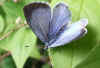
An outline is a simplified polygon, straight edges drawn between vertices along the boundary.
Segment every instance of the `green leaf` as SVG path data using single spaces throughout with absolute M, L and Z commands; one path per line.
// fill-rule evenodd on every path
M 19 17 L 21 17 L 22 21 L 21 23 L 25 22 L 24 21 L 23 8 L 25 3 L 23 2 L 25 1 L 23 1 L 16 3 L 12 1 L 4 1 L 6 2 L 2 5 L 2 9 L 5 13 L 5 29 L 4 33 L 6 33 L 13 29 L 14 27 L 15 29 L 16 23 L 16 19 Z M 13 8 L 13 12 L 12 10 Z
M 99 68 L 100 66 L 100 46 L 97 46 L 93 49 L 92 49 L 91 53 L 89 55 L 83 62 L 78 64 L 75 68 Z
M 0 62 L 0 68 L 16 68 L 12 58 L 13 57 L 10 56 L 6 57 L 1 61 Z
M 49 64 L 45 64 L 41 67 L 44 68 L 50 68 L 50 65 Z
M 93 50 L 91 49 L 94 49 L 94 53 L 98 53 L 96 52 L 100 50 L 100 49 L 96 50 L 98 49 L 94 47 L 99 46 L 100 46 L 100 41 L 99 43 L 100 39 L 100 22 L 99 24 L 100 20 L 99 18 L 100 16 L 100 11 L 99 7 L 100 5 L 100 1 L 98 0 L 63 0 L 64 2 L 68 4 L 70 9 L 71 9 L 72 13 L 72 20 L 73 22 L 79 20 L 81 18 L 88 18 L 89 22 L 88 27 L 87 25 L 88 32 L 86 36 L 78 40 L 76 40 L 64 46 L 55 48 L 51 48 L 49 51 L 50 58 L 53 66 L 55 68 L 77 68 L 77 66 L 79 68 L 93 68 L 96 64 L 97 67 L 95 68 L 100 68 L 97 65 L 99 65 L 100 61 L 99 58 L 93 57 L 94 56 L 89 56 L 90 53 L 92 55 L 91 51 Z M 60 0 L 56 0 L 56 3 L 55 0 L 53 4 L 53 0 L 51 6 L 55 4 L 56 4 L 57 1 L 60 2 L 62 1 Z M 91 60 L 96 59 L 94 60 L 98 60 L 97 62 L 91 61 L 91 62 L 87 60 L 91 57 Z M 98 56 L 99 56 L 99 54 L 95 55 Z M 86 63 L 87 61 L 89 63 L 87 64 Z M 91 66 L 88 67 L 88 64 Z M 92 66 L 92 62 L 94 63 Z M 80 63 L 83 65 L 79 65 L 80 64 Z M 84 65 L 86 66 L 83 66 Z
M 3 31 L 4 27 L 4 21 L 1 15 L 0 18 L 0 35 Z
M 5 17 L 6 15 L 5 20 L 6 20 L 5 23 L 6 26 L 5 31 L 4 31 L 2 36 L 0 36 L 0 38 L 6 35 L 10 32 L 12 33 L 6 37 L 8 38 L 6 38 L 2 40 L 0 40 L 0 48 L 4 49 L 5 50 L 10 51 L 15 63 L 16 63 L 17 68 L 23 68 L 23 66 L 28 57 L 30 57 L 30 56 L 35 58 L 38 59 L 40 58 L 40 54 L 36 46 L 36 40 L 37 40 L 34 34 L 30 29 L 26 27 L 22 27 L 14 31 L 12 30 L 17 28 L 16 27 L 20 26 L 18 25 L 16 25 L 16 19 L 19 17 L 21 17 L 21 21 L 22 20 L 20 24 L 24 22 L 25 21 L 23 13 L 23 8 L 26 3 L 26 2 L 22 0 L 23 1 L 17 2 L 19 3 L 16 3 L 12 1 L 6 1 L 2 6 L 2 8 L 5 12 Z
M 30 55 L 32 51 L 34 56 L 34 51 L 33 50 L 37 51 L 37 49 L 35 45 L 36 45 L 36 38 L 34 34 L 33 35 L 32 31 L 28 30 L 30 29 L 24 27 L 24 28 L 19 29 L 21 30 L 16 31 L 16 33 L 12 33 L 8 38 L 1 41 L 1 48 L 5 49 L 6 50 L 11 51 L 11 53 L 15 62 L 17 66 L 17 68 L 22 68 L 25 62 Z M 38 52 L 37 55 L 38 53 L 38 58 L 40 56 Z
M 1 5 L 0 8 L 0 35 L 2 35 L 5 30 L 6 24 L 5 26 L 6 22 L 6 14 L 3 8 L 2 7 Z

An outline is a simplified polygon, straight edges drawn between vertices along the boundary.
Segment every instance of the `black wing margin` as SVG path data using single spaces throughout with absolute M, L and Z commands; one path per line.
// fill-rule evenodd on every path
M 23 8 L 24 12 L 24 14 L 29 25 L 34 33 L 38 36 L 41 41 L 46 42 L 48 41 L 48 36 L 47 36 L 49 29 L 49 24 L 51 17 L 51 9 L 48 4 L 44 3 L 41 3 L 36 2 L 32 3 L 28 5 L 27 5 Z

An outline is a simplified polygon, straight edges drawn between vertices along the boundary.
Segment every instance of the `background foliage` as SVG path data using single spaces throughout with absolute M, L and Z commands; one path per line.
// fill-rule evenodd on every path
M 100 68 L 100 54 L 99 56 L 100 48 L 100 18 L 99 20 L 100 14 L 100 0 L 0 0 L 0 68 L 51 68 L 51 66 L 54 68 Z M 87 25 L 88 33 L 85 37 L 84 37 L 78 40 L 76 40 L 71 43 L 61 47 L 53 48 L 48 50 L 48 52 L 43 50 L 42 46 L 43 44 L 39 41 L 30 29 L 26 23 L 25 20 L 23 13 L 23 6 L 30 3 L 34 1 L 42 1 L 49 2 L 49 3 L 52 8 L 59 2 L 63 2 L 69 5 L 69 7 L 72 13 L 72 20 L 73 22 L 78 20 L 81 18 L 88 18 L 89 22 L 88 27 Z M 49 55 L 50 61 L 48 58 L 48 53 Z

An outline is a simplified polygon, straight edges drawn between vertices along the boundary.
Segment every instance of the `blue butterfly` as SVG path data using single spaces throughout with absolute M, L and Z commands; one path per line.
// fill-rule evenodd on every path
M 24 14 L 29 25 L 32 30 L 37 36 L 41 41 L 45 43 L 45 47 L 48 48 L 50 48 L 65 45 L 63 44 L 68 44 L 70 42 L 83 36 L 87 33 L 87 29 L 85 28 L 88 23 L 88 19 L 84 18 L 85 19 L 80 19 L 80 20 L 76 22 L 71 24 L 70 21 L 71 23 L 71 12 L 66 4 L 62 3 L 57 4 L 53 9 L 53 10 L 52 12 L 50 7 L 47 3 L 35 2 L 30 4 L 29 4 L 24 7 Z

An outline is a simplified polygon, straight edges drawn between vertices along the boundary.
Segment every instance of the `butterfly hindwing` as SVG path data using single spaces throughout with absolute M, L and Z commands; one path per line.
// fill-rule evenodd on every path
M 68 43 L 79 38 L 83 36 L 87 33 L 87 29 L 85 28 L 88 23 L 88 20 L 86 19 L 81 19 L 81 20 L 70 25 L 69 28 L 65 29 L 57 39 L 56 41 L 49 46 L 48 47 L 48 48 L 60 46 Z
M 44 3 L 41 3 L 36 2 L 32 3 L 28 5 L 27 4 L 24 8 L 24 14 L 28 23 L 32 30 L 39 38 L 41 40 L 44 42 L 47 42 L 48 40 L 47 33 L 48 35 L 49 27 L 49 23 L 51 19 L 51 9 L 48 4 Z

